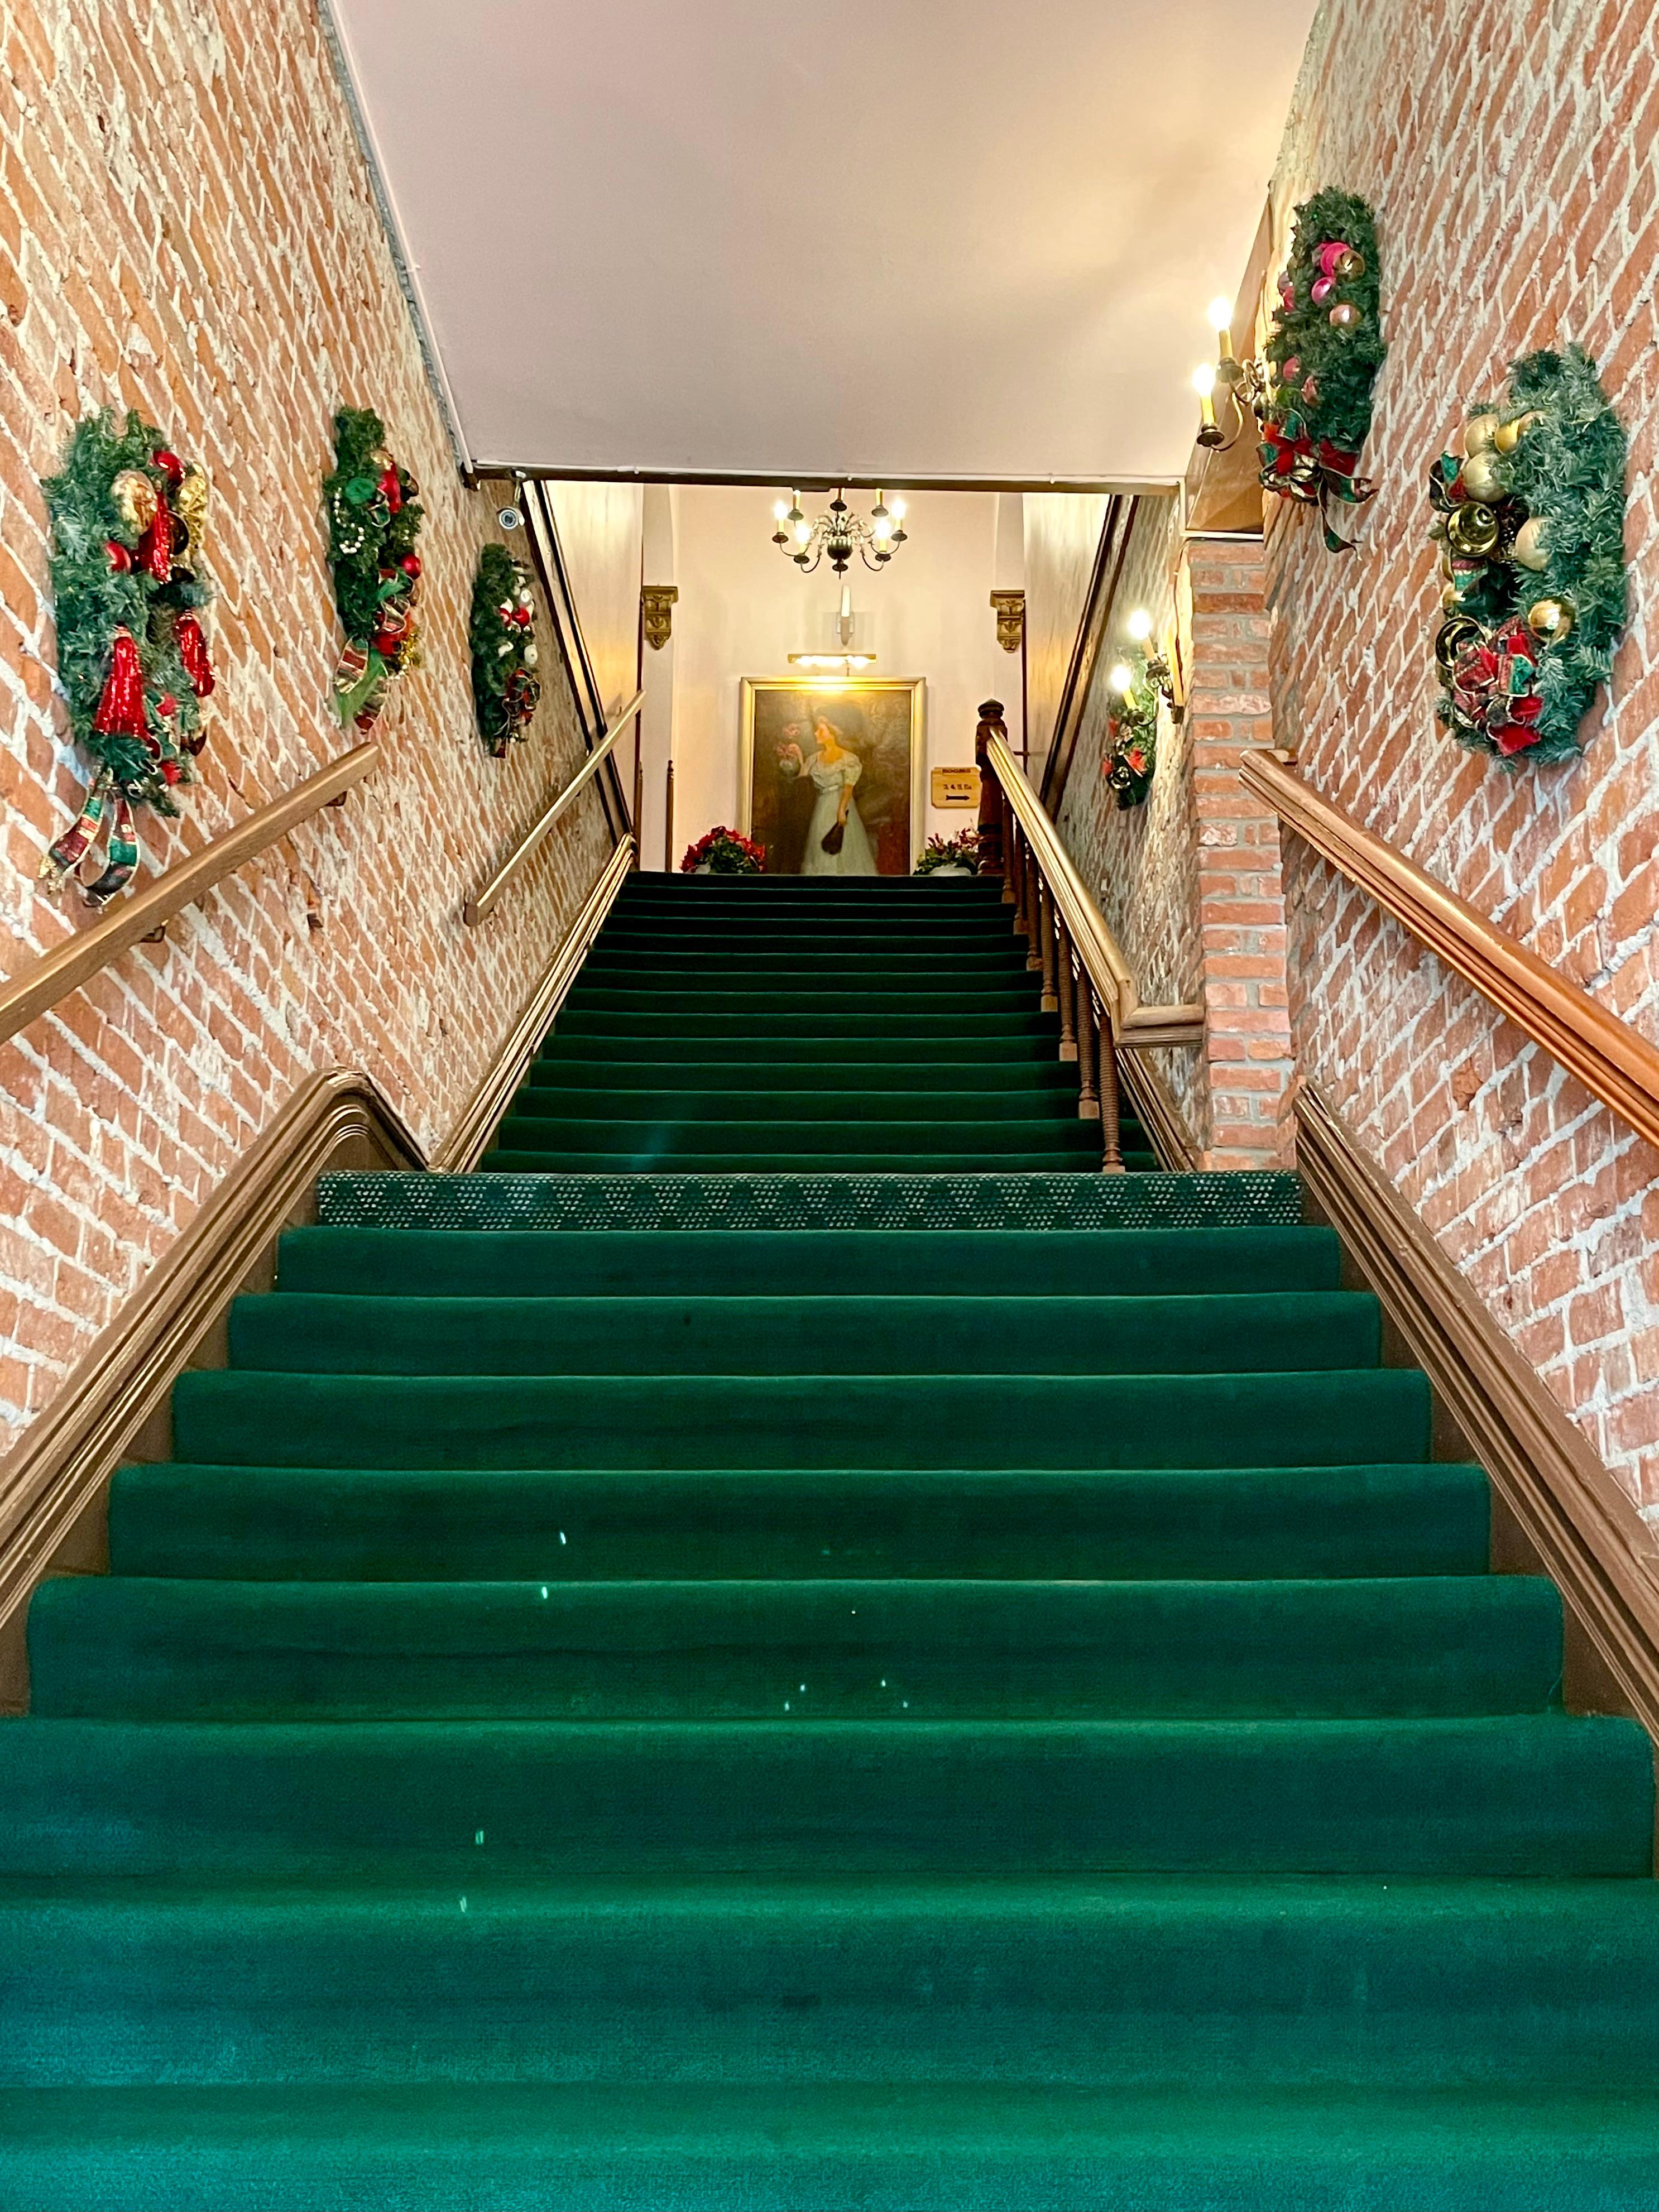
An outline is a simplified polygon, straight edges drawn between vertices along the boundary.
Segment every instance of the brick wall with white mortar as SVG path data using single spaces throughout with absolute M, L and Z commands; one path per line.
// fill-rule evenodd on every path
M 342 1064 L 368 1069 L 429 1144 L 443 1137 L 610 848 L 596 796 L 559 827 L 526 888 L 477 933 L 459 923 L 461 898 L 580 757 L 582 743 L 547 617 L 540 624 L 548 695 L 530 740 L 501 764 L 485 756 L 472 727 L 465 635 L 473 566 L 495 501 L 459 487 L 313 7 L 306 1 L 153 0 L 141 9 L 79 0 L 12 0 L 0 20 L 0 768 L 6 809 L 0 913 L 12 973 L 88 921 L 76 902 L 44 898 L 33 880 L 43 849 L 74 815 L 82 779 L 56 694 L 42 477 L 55 467 L 76 416 L 103 403 L 137 405 L 213 478 L 206 563 L 217 593 L 209 627 L 219 677 L 209 743 L 180 824 L 141 817 L 147 871 L 167 866 L 347 747 L 327 696 L 337 645 L 319 493 L 337 404 L 373 404 L 423 489 L 422 667 L 404 678 L 380 726 L 386 769 L 180 917 L 167 945 L 136 949 L 0 1051 L 0 1423 L 14 1431 L 47 1401 L 70 1365 L 309 1072 Z
M 1393 0 L 1334 0 L 1316 27 L 1273 190 L 1281 233 L 1295 202 L 1325 185 L 1357 190 L 1377 206 L 1387 359 L 1364 467 L 1380 483 L 1354 556 L 1328 557 L 1313 519 L 1274 502 L 1267 541 L 1275 728 L 1316 787 L 1407 851 L 1651 1039 L 1658 1039 L 1659 679 L 1653 607 L 1659 560 L 1652 475 L 1659 424 L 1659 56 L 1649 0 L 1478 0 L 1455 9 Z M 1301 1066 L 1412 1203 L 1559 1399 L 1644 1507 L 1659 1507 L 1659 1159 L 1452 975 L 1286 839 L 1294 1032 Z M 1424 489 L 1425 470 L 1475 397 L 1494 393 L 1511 358 L 1571 339 L 1589 349 L 1630 435 L 1632 615 L 1611 690 L 1589 720 L 1582 763 L 1508 774 L 1437 736 L 1431 647 L 1439 592 Z
M 1195 539 L 1183 545 L 1177 503 L 1145 501 L 1138 513 L 1115 603 L 1115 626 L 1099 656 L 1059 818 L 1061 833 L 1098 898 L 1146 1001 L 1201 1002 L 1206 1012 L 1203 1045 L 1152 1054 L 1182 1112 L 1206 1167 L 1249 1168 L 1279 1164 L 1285 1149 L 1284 1103 L 1291 1079 L 1284 913 L 1274 823 L 1237 783 L 1241 751 L 1269 742 L 1266 619 L 1262 601 L 1261 547 L 1253 542 Z M 1121 810 L 1103 775 L 1109 669 L 1127 640 L 1127 615 L 1144 606 L 1167 654 L 1178 633 L 1188 702 L 1182 722 L 1162 714 L 1154 782 L 1144 807 Z

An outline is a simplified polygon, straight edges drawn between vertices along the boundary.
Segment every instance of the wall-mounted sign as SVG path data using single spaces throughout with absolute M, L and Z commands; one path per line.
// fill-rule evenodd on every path
M 978 806 L 980 793 L 980 775 L 975 767 L 934 768 L 931 772 L 931 803 L 934 808 L 967 808 Z

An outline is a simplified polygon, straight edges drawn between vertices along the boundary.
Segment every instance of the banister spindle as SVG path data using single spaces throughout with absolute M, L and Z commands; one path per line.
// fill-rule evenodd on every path
M 1011 904 L 1016 903 L 1015 842 L 1017 834 L 1013 810 L 1006 793 L 999 783 L 998 791 L 1000 810 L 1001 832 L 1002 902 Z
M 1028 838 L 1024 843 L 1024 909 L 1028 950 L 1025 965 L 1028 972 L 1039 972 L 1042 966 L 1040 942 L 1042 876 L 1034 851 Z
M 1051 892 L 1046 878 L 1040 881 L 1039 933 L 1042 978 L 1041 1007 L 1043 1012 L 1057 1012 L 1059 1003 L 1056 990 L 1056 913 Z
M 1060 1060 L 1063 1062 L 1074 1062 L 1078 1057 L 1075 986 L 1073 944 L 1062 915 L 1055 915 L 1057 945 L 1058 996 L 1060 1023 Z
M 1077 1059 L 1079 1079 L 1079 1116 L 1084 1119 L 1099 1119 L 1101 1111 L 1096 1071 L 1097 1031 L 1094 993 L 1091 981 L 1085 970 L 1079 978 L 1077 1025 Z
M 1014 825 L 1008 861 L 1009 875 L 1013 886 L 1013 901 L 1012 931 L 1015 935 L 1026 935 L 1025 904 L 1028 883 L 1026 845 L 1024 833 L 1016 821 Z
M 1103 1127 L 1103 1171 L 1120 1174 L 1125 1171 L 1121 1151 L 1120 1097 L 1111 1014 L 1103 1006 L 1100 1009 L 1098 1047 L 1100 1113 Z

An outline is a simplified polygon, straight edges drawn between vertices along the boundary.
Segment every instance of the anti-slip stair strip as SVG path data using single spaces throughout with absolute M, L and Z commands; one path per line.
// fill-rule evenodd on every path
M 1207 1175 L 1151 1173 L 1121 1176 L 1054 1173 L 936 1176 L 924 1172 L 841 1175 L 460 1176 L 353 1172 L 328 1173 L 319 1180 L 319 1219 L 328 1224 L 392 1228 L 629 1229 L 1077 1229 L 1289 1226 L 1302 1219 L 1301 1187 L 1294 1176 L 1254 1171 Z

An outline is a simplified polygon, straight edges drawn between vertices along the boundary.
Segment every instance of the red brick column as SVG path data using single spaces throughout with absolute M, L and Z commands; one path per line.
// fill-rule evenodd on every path
M 1286 933 L 1277 819 L 1240 787 L 1237 770 L 1244 750 L 1272 743 L 1262 545 L 1258 539 L 1189 539 L 1182 557 L 1192 615 L 1188 694 L 1192 793 L 1206 1032 L 1203 1048 L 1209 1097 L 1208 1141 L 1200 1164 L 1213 1169 L 1260 1168 L 1287 1164 L 1292 1056 L 1286 981 Z

